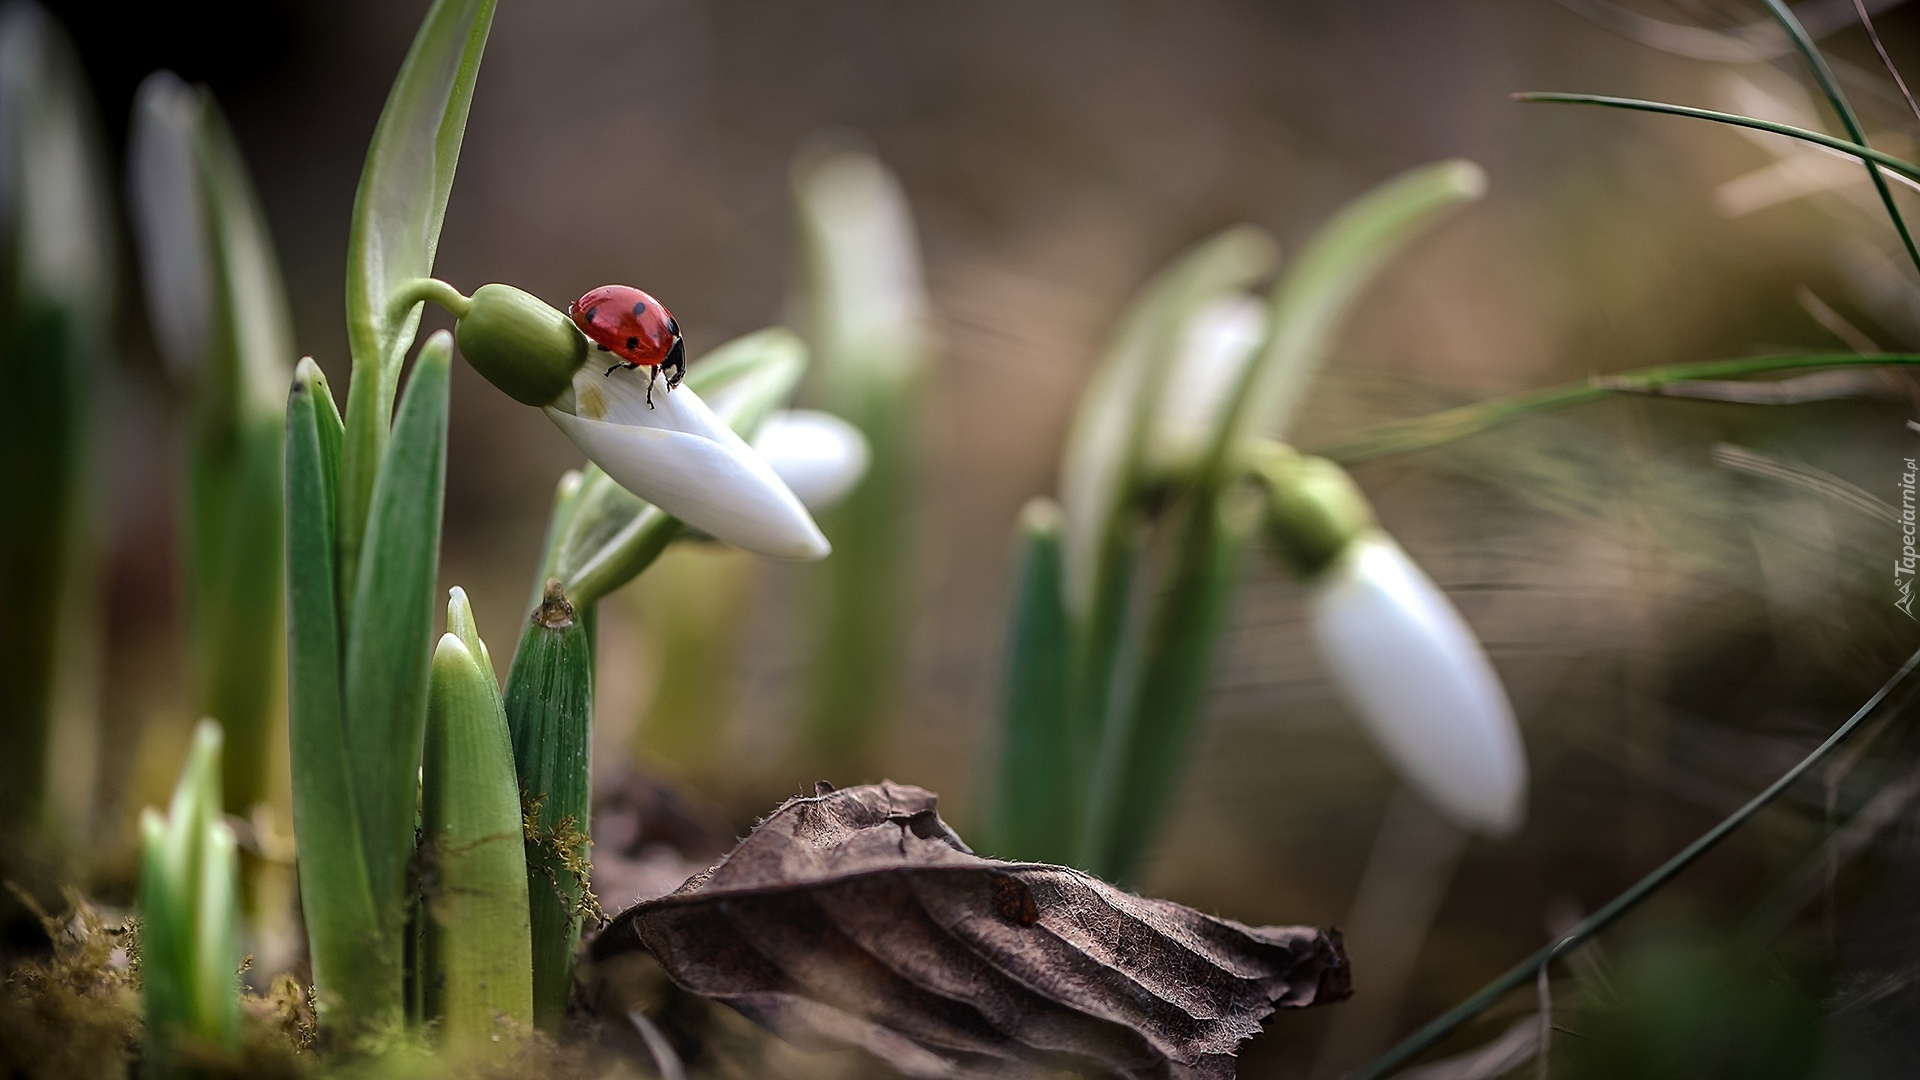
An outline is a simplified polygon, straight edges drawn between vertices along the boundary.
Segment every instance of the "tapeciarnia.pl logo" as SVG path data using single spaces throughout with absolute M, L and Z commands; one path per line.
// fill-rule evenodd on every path
M 1902 552 L 1895 565 L 1895 586 L 1899 596 L 1894 605 L 1911 619 L 1915 618 L 1913 610 L 1914 595 L 1912 591 L 1917 564 L 1920 564 L 1920 553 L 1916 553 L 1916 509 L 1915 494 L 1916 474 L 1920 474 L 1920 467 L 1913 458 L 1905 458 L 1900 481 L 1901 498 L 1899 520 L 1902 537 Z

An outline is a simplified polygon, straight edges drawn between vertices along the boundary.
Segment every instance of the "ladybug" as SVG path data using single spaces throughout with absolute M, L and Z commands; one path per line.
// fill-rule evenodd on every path
M 683 380 L 686 366 L 684 342 L 675 318 L 657 299 L 642 290 L 622 285 L 606 285 L 591 290 L 569 305 L 568 313 L 579 330 L 601 350 L 620 358 L 605 373 L 610 376 L 617 368 L 649 368 L 647 403 L 652 408 L 651 393 L 656 374 L 665 373 L 669 392 Z

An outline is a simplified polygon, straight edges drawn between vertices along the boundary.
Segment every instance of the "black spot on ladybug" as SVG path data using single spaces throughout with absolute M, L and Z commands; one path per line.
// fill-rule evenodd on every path
M 632 312 L 634 316 L 639 317 L 644 316 L 648 306 L 643 302 L 637 302 L 633 305 Z
M 636 337 L 629 337 L 626 341 L 626 348 L 630 350 L 639 348 L 639 339 Z
M 994 874 L 989 880 L 991 900 L 996 911 L 1005 921 L 1021 927 L 1030 927 L 1038 923 L 1039 915 L 1036 903 L 1030 888 L 1018 878 L 1004 874 Z
M 677 336 L 681 333 L 676 320 L 670 315 L 667 320 L 667 326 L 670 333 Z
M 591 307 L 586 310 L 585 317 L 586 321 L 590 323 L 594 322 L 597 307 Z

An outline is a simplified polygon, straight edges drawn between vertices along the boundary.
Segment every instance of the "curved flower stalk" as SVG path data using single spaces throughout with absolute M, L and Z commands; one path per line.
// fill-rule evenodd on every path
M 1284 561 L 1311 586 L 1311 620 L 1317 647 L 1341 694 L 1374 742 L 1407 782 L 1458 825 L 1498 836 L 1512 833 L 1523 821 L 1527 779 L 1525 753 L 1513 712 L 1500 681 L 1470 627 L 1438 587 L 1377 524 L 1358 487 L 1335 463 L 1277 448 L 1262 469 L 1269 536 Z

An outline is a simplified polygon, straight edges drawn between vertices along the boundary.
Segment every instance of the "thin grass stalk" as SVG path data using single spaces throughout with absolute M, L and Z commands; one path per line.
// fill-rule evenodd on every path
M 1654 392 L 1665 386 L 1694 381 L 1730 379 L 1785 371 L 1870 366 L 1920 366 L 1920 353 L 1821 353 L 1727 359 L 1651 367 L 1488 400 L 1411 419 L 1379 425 L 1310 451 L 1347 465 L 1440 446 L 1460 438 L 1482 433 L 1522 418 L 1600 401 L 1618 394 Z
M 1791 9 L 1781 0 L 1766 0 L 1769 9 L 1807 65 L 1853 142 L 1862 147 L 1869 146 L 1866 134 L 1826 60 Z M 1916 270 L 1920 270 L 1920 252 L 1908 227 L 1878 166 L 1868 161 L 1865 167 L 1884 208 Z
M 1611 96 L 1544 92 L 1522 92 L 1511 95 L 1513 100 L 1525 103 L 1582 104 L 1699 119 L 1766 132 L 1821 146 L 1881 167 L 1920 183 L 1920 166 L 1869 147 L 1818 132 L 1743 115 L 1647 100 Z
M 1341 1080 L 1379 1080 L 1400 1068 L 1528 982 L 1560 956 L 1586 942 L 1645 901 L 1779 797 L 1842 744 L 1920 664 L 1920 650 L 1916 652 L 1841 725 L 1820 744 L 1756 796 L 1707 831 L 1674 856 L 1564 934 L 1494 980 L 1460 1004 L 1429 1023 L 1368 1064 L 1346 1074 Z

